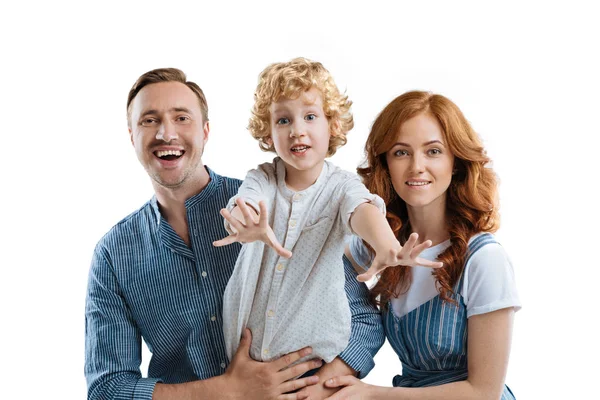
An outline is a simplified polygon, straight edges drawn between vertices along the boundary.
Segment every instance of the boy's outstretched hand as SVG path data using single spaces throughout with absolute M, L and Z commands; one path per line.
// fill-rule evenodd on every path
M 259 202 L 260 215 L 256 215 L 253 209 L 248 206 L 242 198 L 236 198 L 236 204 L 243 217 L 243 221 L 235 217 L 226 209 L 221 209 L 220 213 L 229 223 L 234 233 L 220 240 L 213 242 L 214 247 L 224 246 L 235 242 L 244 243 L 248 243 L 256 241 L 261 241 L 276 251 L 276 253 L 285 258 L 290 258 L 293 254 L 281 245 L 276 238 L 272 229 L 268 223 L 268 212 L 264 200 Z
M 415 246 L 418 239 L 418 233 L 412 233 L 403 247 L 397 242 L 397 246 L 393 246 L 385 251 L 375 249 L 376 255 L 369 269 L 364 273 L 357 276 L 357 279 L 362 282 L 367 281 L 377 274 L 389 267 L 400 266 L 420 266 L 434 268 L 439 268 L 443 266 L 442 262 L 431 261 L 423 258 L 417 257 L 421 252 L 431 246 L 432 242 L 428 240 L 420 244 Z

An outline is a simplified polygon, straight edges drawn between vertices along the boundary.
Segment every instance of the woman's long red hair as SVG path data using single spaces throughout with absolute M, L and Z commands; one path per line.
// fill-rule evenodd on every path
M 437 257 L 444 263 L 444 267 L 433 271 L 440 296 L 443 300 L 448 301 L 453 288 L 463 271 L 470 237 L 479 232 L 495 232 L 499 226 L 496 175 L 489 166 L 490 160 L 487 156 L 480 139 L 457 106 L 444 96 L 420 91 L 412 91 L 399 96 L 384 108 L 374 122 L 366 144 L 366 155 L 365 166 L 357 170 L 367 188 L 384 199 L 387 209 L 387 219 L 393 231 L 403 245 L 411 233 L 406 204 L 393 189 L 385 155 L 396 141 L 401 125 L 408 120 L 422 113 L 428 113 L 434 116 L 441 125 L 445 141 L 455 157 L 455 171 L 446 198 L 446 213 L 451 245 Z M 386 306 L 390 298 L 398 296 L 409 288 L 411 281 L 410 268 L 394 267 L 385 270 L 371 292 L 372 300 L 379 305 Z

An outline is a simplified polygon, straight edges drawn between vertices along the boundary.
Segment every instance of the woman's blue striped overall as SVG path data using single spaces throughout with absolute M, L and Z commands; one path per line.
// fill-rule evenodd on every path
M 434 386 L 467 379 L 467 311 L 461 293 L 464 276 L 464 272 L 456 285 L 450 298 L 456 301 L 458 305 L 442 301 L 439 295 L 403 316 L 398 318 L 393 312 L 389 303 L 383 316 L 385 332 L 389 342 L 398 355 L 402 365 L 402 375 L 394 376 L 393 385 L 397 387 L 419 387 Z M 485 233 L 479 236 L 469 244 L 469 254 L 466 260 L 465 265 L 476 251 L 487 244 L 497 243 L 492 234 Z M 505 385 L 501 400 L 514 400 L 515 398 L 509 388 Z

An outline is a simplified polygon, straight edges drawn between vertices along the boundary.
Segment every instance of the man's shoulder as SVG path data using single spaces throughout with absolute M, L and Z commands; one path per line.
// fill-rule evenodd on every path
M 221 181 L 221 185 L 224 191 L 229 192 L 234 191 L 234 195 L 242 184 L 243 181 L 240 179 L 224 176 L 218 175 Z
M 98 245 L 106 248 L 111 248 L 117 245 L 123 245 L 127 241 L 144 231 L 148 231 L 154 225 L 158 223 L 152 204 L 152 200 L 148 200 L 145 204 L 122 219 L 118 222 L 102 237 L 98 243 Z

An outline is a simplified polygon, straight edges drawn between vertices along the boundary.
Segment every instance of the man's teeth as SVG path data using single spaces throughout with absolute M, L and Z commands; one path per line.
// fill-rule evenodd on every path
M 163 151 L 157 151 L 156 153 L 157 157 L 163 157 L 168 156 L 170 155 L 179 157 L 184 153 L 180 150 L 165 150 Z
M 423 186 L 428 184 L 431 182 L 410 182 L 410 181 L 406 183 L 410 186 Z

